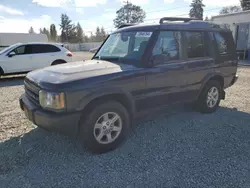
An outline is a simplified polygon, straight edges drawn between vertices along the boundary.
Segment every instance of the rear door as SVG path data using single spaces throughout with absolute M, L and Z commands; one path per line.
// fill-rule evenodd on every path
M 60 49 L 53 45 L 47 44 L 34 44 L 36 45 L 32 45 L 33 63 L 33 69 L 37 69 L 49 66 L 53 63 L 52 62 L 58 58 L 58 54 L 60 51 Z
M 215 44 L 216 52 L 216 62 L 218 70 L 224 76 L 225 82 L 225 86 L 228 86 L 230 83 L 233 77 L 236 73 L 238 61 L 235 45 L 231 32 L 214 32 L 214 37 L 216 45 Z
M 213 42 L 210 38 L 209 33 L 205 31 L 186 31 L 184 32 L 185 44 L 185 48 L 186 70 L 187 75 L 186 80 L 186 84 L 187 90 L 190 92 L 187 92 L 187 97 L 191 100 L 195 100 L 200 89 L 202 85 L 202 84 L 208 75 L 214 71 L 215 64 L 214 53 Z

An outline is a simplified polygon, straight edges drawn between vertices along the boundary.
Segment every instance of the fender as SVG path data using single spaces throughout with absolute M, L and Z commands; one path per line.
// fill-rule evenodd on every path
M 201 82 L 201 86 L 197 96 L 197 99 L 204 88 L 206 84 L 207 84 L 209 80 L 212 80 L 210 79 L 216 76 L 218 76 L 224 79 L 224 76 L 219 72 L 212 72 L 214 73 L 210 73 L 205 76 Z
M 82 97 L 83 98 L 79 101 L 79 105 L 77 109 L 78 111 L 82 111 L 90 102 L 98 98 L 103 97 L 108 95 L 117 94 L 124 96 L 130 104 L 128 105 L 131 106 L 132 111 L 133 115 L 135 111 L 135 103 L 132 96 L 129 92 L 125 91 L 122 89 L 118 87 L 107 87 L 105 88 L 99 88 L 94 90 L 90 92 L 88 92 L 88 94 Z

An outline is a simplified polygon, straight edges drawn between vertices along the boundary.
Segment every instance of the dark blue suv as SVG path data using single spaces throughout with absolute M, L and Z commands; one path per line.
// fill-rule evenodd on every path
M 234 84 L 237 79 L 237 56 L 234 42 L 231 31 L 211 23 L 185 18 L 162 18 L 159 24 L 126 26 L 120 28 L 109 36 L 91 60 L 78 62 L 50 67 L 31 72 L 25 77 L 25 93 L 20 98 L 20 105 L 29 120 L 40 127 L 49 130 L 56 131 L 72 135 L 79 139 L 82 144 L 91 151 L 99 153 L 109 151 L 116 148 L 125 140 L 131 126 L 131 120 L 142 113 L 178 103 L 192 102 L 198 110 L 204 113 L 210 113 L 216 111 L 221 99 L 225 99 L 225 93 L 224 89 Z

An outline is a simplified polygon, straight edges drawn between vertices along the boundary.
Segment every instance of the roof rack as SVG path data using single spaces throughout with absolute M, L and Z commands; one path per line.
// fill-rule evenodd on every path
M 192 18 L 188 18 L 174 17 L 164 17 L 160 19 L 159 23 L 162 24 L 165 22 L 163 21 L 181 21 L 188 22 L 192 20 L 199 20 L 201 19 Z
M 126 23 L 128 24 L 123 24 L 118 27 L 118 29 L 131 26 L 135 25 L 136 24 L 132 24 Z

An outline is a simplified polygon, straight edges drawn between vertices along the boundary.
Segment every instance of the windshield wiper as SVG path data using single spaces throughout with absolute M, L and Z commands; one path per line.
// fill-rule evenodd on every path
M 94 57 L 93 58 L 93 59 L 106 60 L 115 60 L 118 61 L 116 60 L 120 61 L 121 58 L 119 57 L 105 56 L 96 56 Z

